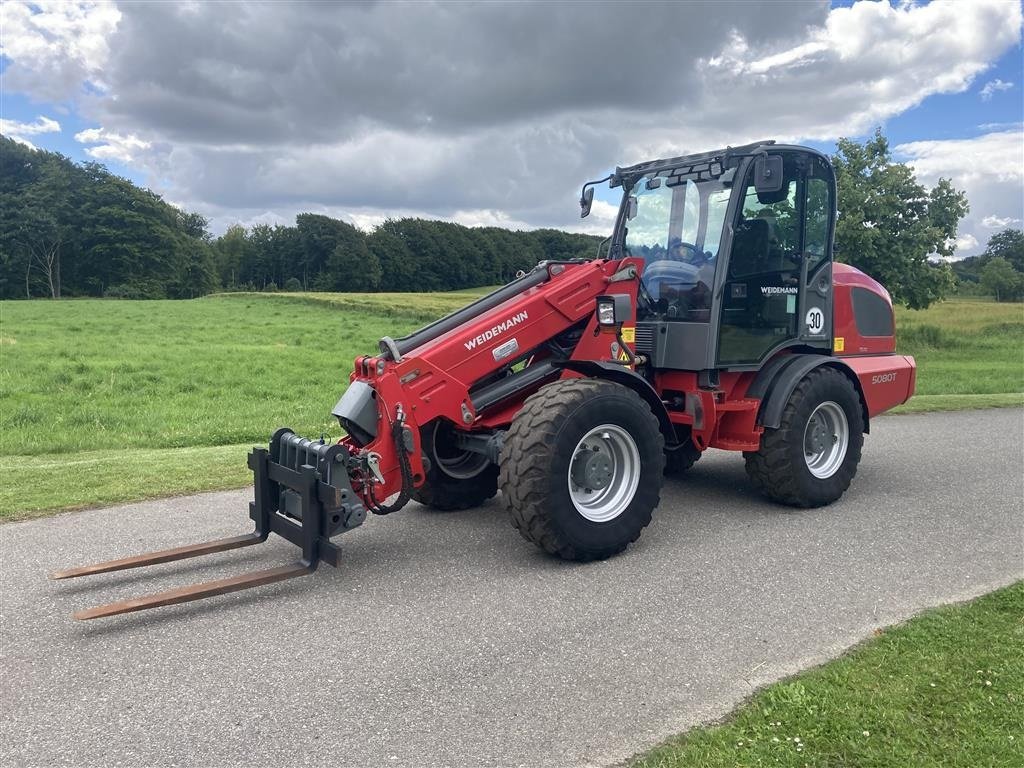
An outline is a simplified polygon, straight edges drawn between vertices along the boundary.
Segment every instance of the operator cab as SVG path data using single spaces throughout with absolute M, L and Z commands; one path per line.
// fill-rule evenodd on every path
M 835 179 L 828 160 L 814 150 L 763 142 L 742 147 L 618 168 L 610 184 L 625 188 L 613 242 L 622 255 L 645 259 L 637 320 L 636 347 L 658 368 L 693 370 L 757 368 L 776 351 L 790 346 L 828 352 L 832 341 L 832 242 L 835 213 Z

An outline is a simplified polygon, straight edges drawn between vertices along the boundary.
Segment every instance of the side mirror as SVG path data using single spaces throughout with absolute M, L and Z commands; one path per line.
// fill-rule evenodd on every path
M 754 172 L 754 186 L 758 195 L 775 193 L 780 191 L 783 186 L 783 159 L 781 155 L 770 155 L 764 154 L 756 157 Z
M 580 199 L 581 214 L 581 218 L 585 218 L 590 214 L 594 195 L 594 187 L 586 187 Z
M 626 215 L 627 220 L 631 220 L 635 218 L 638 212 L 638 200 L 636 196 L 631 195 L 628 197 Z

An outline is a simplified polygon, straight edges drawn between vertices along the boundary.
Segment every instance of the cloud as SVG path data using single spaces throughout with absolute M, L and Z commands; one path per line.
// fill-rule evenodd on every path
M 33 3 L 10 0 L 0 10 L 3 30 L 0 53 L 10 61 L 3 74 L 5 90 L 27 93 L 38 99 L 60 102 L 76 95 L 86 83 L 100 89 L 105 87 L 102 74 L 109 54 L 108 42 L 121 17 L 120 11 L 112 3 L 80 2 L 45 2 Z
M 38 96 L 50 72 L 62 72 L 62 91 L 76 91 L 78 114 L 98 126 L 89 154 L 130 164 L 168 198 L 186 201 L 218 223 L 236 217 L 271 221 L 297 210 L 330 211 L 356 223 L 409 214 L 506 225 L 553 226 L 608 232 L 613 213 L 603 210 L 580 222 L 576 203 L 580 182 L 603 175 L 616 164 L 774 137 L 783 140 L 824 140 L 861 133 L 937 93 L 964 92 L 991 63 L 1020 40 L 1021 7 L 998 0 L 923 5 L 870 3 L 831 9 L 826 1 L 758 3 L 722 2 L 599 4 L 582 13 L 577 4 L 540 2 L 320 4 L 131 3 L 114 20 L 109 6 L 88 6 L 78 24 L 103 31 L 103 42 L 81 55 L 65 35 L 45 57 L 24 44 L 9 56 L 17 90 Z M 19 28 L 33 30 L 42 24 L 21 4 Z
M 833 8 L 822 26 L 809 30 L 808 39 L 793 48 L 762 55 L 742 42 L 713 63 L 709 71 L 710 93 L 720 97 L 700 116 L 707 125 L 727 125 L 742 110 L 755 117 L 761 131 L 795 137 L 827 140 L 843 135 L 862 135 L 874 126 L 918 104 L 933 94 L 962 92 L 1000 55 L 1020 40 L 1021 5 L 994 0 L 978 0 L 969 4 L 937 3 L 921 6 L 905 3 L 895 6 L 885 2 L 859 2 L 850 7 Z
M 984 101 L 989 101 L 997 91 L 1003 91 L 1011 89 L 1015 85 L 1011 82 L 1007 82 L 997 78 L 987 82 L 979 92 L 980 98 Z
M 61 127 L 58 121 L 39 115 L 34 123 L 28 123 L 7 119 L 0 118 L 0 133 L 33 149 L 36 147 L 25 137 L 38 134 L 60 132 Z
M 1009 129 L 1024 129 L 1024 121 L 1012 121 L 1008 122 L 983 123 L 977 126 L 980 130 L 988 132 L 993 131 L 999 131 Z
M 941 178 L 950 178 L 955 188 L 966 190 L 971 210 L 960 226 L 957 256 L 968 256 L 978 252 L 991 235 L 992 221 L 1019 221 L 1024 215 L 1024 131 L 1012 130 L 989 133 L 969 139 L 911 142 L 895 146 L 894 151 L 896 158 L 911 163 L 921 183 L 933 185 Z
M 982 226 L 992 229 L 1003 229 L 1012 225 L 1021 223 L 1021 219 L 1012 217 L 1001 217 L 990 215 L 984 217 L 981 221 Z
M 93 128 L 81 131 L 75 134 L 75 140 L 84 144 L 98 144 L 98 146 L 88 147 L 84 150 L 89 156 L 102 161 L 114 160 L 129 165 L 142 152 L 150 148 L 151 144 L 132 135 L 124 135 L 101 128 Z
M 971 251 L 979 248 L 979 242 L 975 236 L 969 233 L 959 234 L 955 241 L 956 251 L 961 252 L 957 254 L 962 256 L 964 251 Z

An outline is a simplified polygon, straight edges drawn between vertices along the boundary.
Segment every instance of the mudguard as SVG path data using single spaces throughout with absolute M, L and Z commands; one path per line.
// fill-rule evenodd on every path
M 760 371 L 747 391 L 746 397 L 761 399 L 757 423 L 766 428 L 776 429 L 780 426 L 782 414 L 797 384 L 813 369 L 826 365 L 840 370 L 854 385 L 861 403 L 865 434 L 869 431 L 869 415 L 862 386 L 855 372 L 840 358 L 826 355 L 810 354 L 793 354 L 780 356 L 772 360 Z
M 608 362 L 585 360 L 564 360 L 553 363 L 556 367 L 568 369 L 587 377 L 608 380 L 632 389 L 647 402 L 658 421 L 667 446 L 673 446 L 679 442 L 665 406 L 657 392 L 647 380 L 629 368 L 620 364 Z

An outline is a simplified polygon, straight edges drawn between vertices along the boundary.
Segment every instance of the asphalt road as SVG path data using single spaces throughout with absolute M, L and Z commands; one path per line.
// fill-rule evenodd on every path
M 559 766 L 607 766 L 697 722 L 722 715 L 759 685 L 836 655 L 872 631 L 934 605 L 968 598 L 1024 577 L 1024 418 L 1020 409 L 882 418 L 876 422 L 851 492 L 830 508 L 795 513 L 770 505 L 748 490 L 740 457 L 712 451 L 685 479 L 667 482 L 654 523 L 628 552 L 607 562 L 579 566 L 549 559 L 517 536 L 496 503 L 466 513 L 432 514 L 417 506 L 369 523 L 343 538 L 348 558 L 338 571 L 324 565 L 314 576 L 196 603 L 86 623 L 71 621 L 73 609 L 291 560 L 294 549 L 281 540 L 207 559 L 59 584 L 46 579 L 48 570 L 246 531 L 246 492 L 218 493 L 96 510 L 0 526 L 0 760 L 4 766 Z

